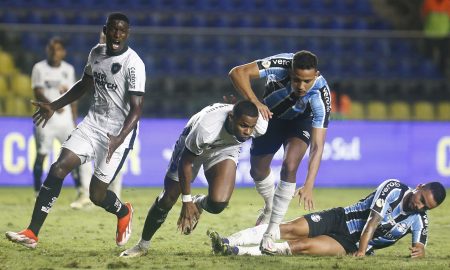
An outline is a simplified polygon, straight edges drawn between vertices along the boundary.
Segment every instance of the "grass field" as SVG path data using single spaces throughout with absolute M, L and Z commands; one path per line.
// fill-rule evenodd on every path
M 216 256 L 211 253 L 209 240 L 205 233 L 208 228 L 213 228 L 225 235 L 253 225 L 262 201 L 254 189 L 236 189 L 228 208 L 218 216 L 204 212 L 196 229 L 192 235 L 185 236 L 176 231 L 176 222 L 179 214 L 181 203 L 175 205 L 165 223 L 156 234 L 152 242 L 149 254 L 142 258 L 125 259 L 117 257 L 124 248 L 116 247 L 114 239 L 116 220 L 114 216 L 97 207 L 93 207 L 79 211 L 71 210 L 69 205 L 76 192 L 71 188 L 64 188 L 61 195 L 48 218 L 39 236 L 40 240 L 37 249 L 31 250 L 11 243 L 4 236 L 4 231 L 24 229 L 29 223 L 34 201 L 32 188 L 0 188 L 1 215 L 0 228 L 2 235 L 0 239 L 0 269 L 225 269 L 388 269 L 450 269 L 450 217 L 449 213 L 450 199 L 446 200 L 440 207 L 430 212 L 430 234 L 426 259 L 412 260 L 408 258 L 411 239 L 409 235 L 392 247 L 377 251 L 375 257 L 355 258 L 350 256 L 340 257 L 318 257 L 296 256 L 274 257 L 270 256 L 256 257 L 228 257 Z M 123 200 L 133 202 L 135 212 L 132 237 L 126 248 L 130 247 L 138 241 L 149 206 L 161 189 L 139 188 L 126 188 L 123 193 Z M 371 189 L 315 189 L 316 210 L 337 206 L 345 206 L 358 200 L 369 193 Z M 305 213 L 293 200 L 287 215 L 287 220 Z M 192 194 L 206 191 L 197 189 Z

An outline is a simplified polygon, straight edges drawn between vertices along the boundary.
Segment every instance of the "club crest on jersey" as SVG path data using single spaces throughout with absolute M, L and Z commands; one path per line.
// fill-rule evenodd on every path
M 315 222 L 319 222 L 321 220 L 321 216 L 317 214 L 312 214 L 311 216 L 311 220 Z
M 270 60 L 266 60 L 262 61 L 261 65 L 266 69 L 268 69 L 271 65 L 271 64 Z
M 121 64 L 117 63 L 113 63 L 111 67 L 111 72 L 114 74 L 116 74 L 121 68 L 122 67 Z

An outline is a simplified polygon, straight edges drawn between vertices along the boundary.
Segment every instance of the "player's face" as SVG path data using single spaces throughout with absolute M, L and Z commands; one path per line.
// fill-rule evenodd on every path
M 428 188 L 424 188 L 424 185 L 419 185 L 414 191 L 408 194 L 405 198 L 403 203 L 403 207 L 404 211 L 409 212 L 423 212 L 427 210 L 435 208 L 437 205 L 436 201 L 434 199 L 432 192 Z
M 313 85 L 318 74 L 316 69 L 296 69 L 292 71 L 291 72 L 291 87 L 294 92 L 297 96 L 301 97 L 306 95 L 307 91 L 309 91 Z
M 129 32 L 129 26 L 125 21 L 119 20 L 111 20 L 104 28 L 104 32 L 106 40 L 107 47 L 109 51 L 115 52 L 119 52 L 125 47 L 127 38 L 128 38 Z
M 64 58 L 66 54 L 66 52 L 62 44 L 58 42 L 51 42 L 47 47 L 47 53 L 48 61 L 49 61 L 51 65 L 55 66 L 59 66 L 59 65 Z
M 236 119 L 237 118 L 232 117 L 233 121 L 232 122 L 233 135 L 241 142 L 243 142 L 249 139 L 252 134 L 257 122 L 257 117 L 253 117 L 246 115 L 242 115 L 242 116 Z

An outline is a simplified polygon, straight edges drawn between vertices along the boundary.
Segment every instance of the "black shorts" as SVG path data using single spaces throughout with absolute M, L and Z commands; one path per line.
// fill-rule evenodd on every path
M 307 117 L 305 118 L 297 118 L 290 120 L 275 118 L 270 119 L 266 133 L 262 136 L 253 139 L 251 149 L 250 151 L 252 155 L 275 154 L 284 142 L 285 143 L 288 138 L 296 137 L 301 139 L 309 146 L 312 127 L 312 117 Z
M 308 214 L 304 216 L 308 223 L 309 227 L 309 237 L 313 237 L 321 235 L 326 235 L 336 240 L 345 250 L 347 254 L 356 252 L 358 249 L 356 245 L 357 241 L 349 234 L 348 229 L 346 225 L 345 214 L 344 209 L 341 207 L 331 209 L 319 212 Z

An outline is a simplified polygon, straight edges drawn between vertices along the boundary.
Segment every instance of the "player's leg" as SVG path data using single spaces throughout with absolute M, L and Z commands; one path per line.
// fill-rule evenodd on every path
M 30 223 L 27 229 L 18 233 L 12 232 L 7 232 L 6 234 L 7 238 L 14 242 L 33 248 L 36 246 L 39 232 L 48 214 L 60 193 L 65 176 L 75 167 L 79 166 L 80 162 L 79 157 L 69 150 L 62 147 L 58 160 L 51 166 L 48 176 L 42 185 L 37 198 L 36 199 Z
M 76 209 L 80 209 L 87 206 L 92 205 L 92 203 L 89 197 L 89 187 L 91 178 L 93 174 L 92 171 L 92 166 L 91 162 L 88 161 L 78 167 L 80 186 L 77 191 L 78 191 L 77 197 L 75 201 L 73 201 L 70 205 L 71 208 Z M 73 174 L 74 170 L 73 172 L 72 170 L 72 176 Z
M 321 235 L 311 238 L 305 238 L 296 240 L 292 240 L 288 241 L 289 247 L 292 254 L 297 255 L 321 255 L 332 256 L 345 255 L 346 251 L 344 247 L 335 239 L 327 235 Z
M 227 206 L 230 199 L 235 186 L 236 170 L 236 162 L 232 159 L 226 159 L 221 161 L 206 169 L 205 176 L 208 182 L 208 195 L 204 195 L 196 198 L 195 203 L 203 209 L 208 212 L 214 214 L 218 214 L 222 212 Z
M 122 189 L 122 181 L 123 179 L 122 172 L 118 172 L 118 173 L 115 178 L 113 182 L 109 185 L 108 189 L 114 192 L 118 197 L 119 198 L 121 197 Z
M 282 166 L 280 173 L 280 180 L 275 190 L 273 202 L 273 207 L 268 228 L 262 240 L 261 245 L 262 252 L 270 253 L 275 250 L 273 245 L 275 236 L 279 230 L 279 225 L 282 221 L 287 211 L 289 205 L 295 193 L 296 183 L 296 174 L 300 163 L 304 156 L 308 147 L 311 124 L 307 120 L 301 121 L 292 120 L 290 121 L 285 121 L 284 125 L 287 130 L 284 145 L 285 151 Z
M 156 199 L 150 208 L 147 215 L 142 233 L 141 238 L 137 244 L 131 248 L 124 251 L 120 254 L 120 257 L 134 257 L 141 256 L 147 254 L 150 244 L 150 242 L 154 235 L 161 226 L 164 223 L 169 212 L 178 199 L 181 192 L 179 182 L 174 180 L 170 178 L 170 173 L 165 175 L 164 185 L 164 189 Z
M 275 178 L 270 168 L 271 162 L 275 154 L 281 146 L 283 142 L 283 134 L 282 121 L 275 119 L 270 119 L 267 131 L 263 136 L 253 139 L 252 142 L 250 162 L 251 166 L 250 173 L 254 181 L 256 190 L 263 198 L 265 205 L 263 210 L 257 218 L 256 225 L 267 223 L 268 224 L 273 205 L 273 200 L 275 185 Z
M 41 186 L 41 180 L 43 172 L 43 163 L 45 159 L 46 155 L 38 153 L 33 167 L 33 178 L 34 190 L 37 196 L 38 193 Z

